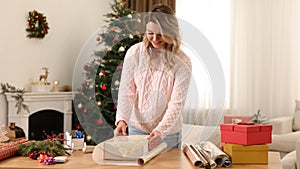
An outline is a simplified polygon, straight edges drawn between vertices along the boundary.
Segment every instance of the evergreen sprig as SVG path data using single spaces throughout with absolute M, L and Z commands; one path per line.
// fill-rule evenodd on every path
M 24 93 L 26 92 L 24 88 L 23 89 L 19 89 L 15 87 L 14 86 L 9 84 L 10 83 L 1 83 L 1 94 L 8 93 Z
M 267 124 L 268 122 L 267 118 L 266 117 L 261 115 L 260 113 L 260 109 L 258 109 L 257 113 L 253 114 L 252 117 L 252 122 L 258 124 Z
M 49 140 L 37 141 L 33 141 L 28 144 L 19 144 L 19 149 L 20 147 L 19 154 L 23 156 L 28 156 L 32 153 L 35 152 L 39 152 L 48 154 L 54 157 L 59 156 L 66 155 L 66 149 L 65 149 L 63 144 L 58 140 L 51 140 L 47 139 Z
M 23 89 L 16 88 L 15 86 L 11 85 L 8 83 L 2 83 L 0 84 L 1 86 L 1 92 L 0 94 L 11 93 L 16 93 L 16 95 L 12 95 L 12 96 L 17 102 L 15 106 L 16 108 L 17 106 L 17 114 L 19 114 L 23 110 L 28 113 L 30 112 L 28 106 L 29 105 L 24 104 L 23 94 L 27 91 L 23 88 Z

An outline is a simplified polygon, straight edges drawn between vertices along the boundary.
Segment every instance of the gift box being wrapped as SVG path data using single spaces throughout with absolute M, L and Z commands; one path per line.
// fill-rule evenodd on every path
M 115 137 L 104 142 L 104 159 L 107 160 L 135 160 L 143 155 L 148 152 L 148 141 L 145 137 L 132 135 L 130 136 L 121 136 Z
M 222 143 L 223 151 L 230 156 L 232 160 L 232 164 L 267 164 L 268 162 L 268 145 L 264 144 L 258 145 L 249 145 L 247 146 L 235 144 L 226 143 Z
M 245 123 L 241 124 L 220 124 L 221 134 L 221 142 L 236 144 L 245 145 L 265 144 L 273 142 L 272 141 L 272 125 L 258 124 L 252 124 Z

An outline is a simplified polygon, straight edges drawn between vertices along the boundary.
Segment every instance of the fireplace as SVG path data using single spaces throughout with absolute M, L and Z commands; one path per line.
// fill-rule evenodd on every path
M 29 120 L 28 139 L 31 140 L 42 140 L 46 139 L 46 133 L 47 135 L 58 134 L 64 132 L 63 128 L 63 124 L 64 120 L 63 113 L 53 110 L 52 110 L 46 109 L 48 110 L 43 110 L 30 115 Z
M 40 140 L 45 138 L 43 131 L 47 134 L 59 133 L 69 131 L 67 132 L 71 132 L 72 126 L 72 102 L 74 93 L 70 92 L 51 92 L 47 93 L 25 93 L 23 96 L 24 104 L 28 106 L 29 112 L 24 111 L 17 113 L 17 107 L 15 106 L 17 102 L 13 96 L 16 94 L 7 93 L 8 109 L 8 122 L 15 122 L 16 126 L 20 127 L 23 129 L 27 139 L 32 140 Z

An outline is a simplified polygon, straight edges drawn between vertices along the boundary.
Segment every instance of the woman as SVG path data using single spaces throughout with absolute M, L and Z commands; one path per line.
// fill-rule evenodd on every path
M 151 150 L 163 141 L 167 143 L 169 148 L 174 147 L 181 148 L 182 109 L 184 105 L 188 89 L 191 76 L 191 63 L 190 58 L 183 53 L 180 49 L 180 39 L 178 23 L 173 11 L 168 5 L 153 5 L 151 12 L 145 15 L 144 20 L 146 27 L 146 32 L 143 41 L 132 46 L 127 51 L 124 61 L 118 99 L 118 107 L 116 117 L 116 128 L 114 131 L 114 136 L 123 135 L 127 135 L 126 130 L 128 126 L 128 135 L 148 135 L 149 143 L 149 149 Z

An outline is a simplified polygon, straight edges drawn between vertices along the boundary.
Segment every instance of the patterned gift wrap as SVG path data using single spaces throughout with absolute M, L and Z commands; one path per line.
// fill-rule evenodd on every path
M 0 160 L 1 160 L 5 159 L 14 155 L 18 152 L 19 148 L 18 149 L 18 144 L 25 144 L 26 142 L 30 142 L 25 139 L 21 139 L 21 140 L 14 142 L 8 144 L 3 146 L 0 146 Z

